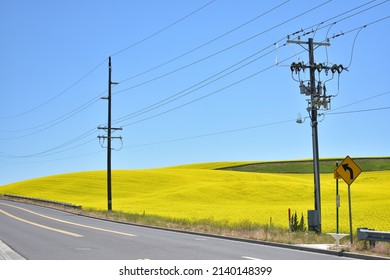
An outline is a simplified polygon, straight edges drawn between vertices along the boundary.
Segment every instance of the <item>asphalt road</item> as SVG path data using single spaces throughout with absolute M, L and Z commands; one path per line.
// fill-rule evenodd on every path
M 33 205 L 0 200 L 0 239 L 6 244 L 26 259 L 45 260 L 138 260 L 146 259 L 157 260 L 236 260 L 253 259 L 276 260 L 337 260 L 346 258 L 324 254 L 262 245 L 223 239 L 136 226 L 95 219 Z

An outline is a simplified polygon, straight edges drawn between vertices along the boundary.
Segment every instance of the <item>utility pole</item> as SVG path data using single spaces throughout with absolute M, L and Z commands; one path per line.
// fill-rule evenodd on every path
M 104 99 L 108 101 L 108 118 L 107 127 L 103 127 L 99 126 L 98 129 L 102 129 L 107 131 L 107 136 L 98 136 L 99 139 L 107 139 L 107 193 L 108 211 L 112 211 L 112 196 L 111 173 L 111 150 L 112 152 L 111 144 L 111 140 L 114 139 L 122 139 L 122 137 L 120 136 L 113 137 L 112 134 L 112 130 L 122 130 L 122 128 L 113 128 L 111 125 L 111 99 L 112 101 L 111 92 L 111 86 L 114 84 L 119 84 L 116 82 L 112 82 L 111 77 L 111 57 L 109 57 L 108 68 L 108 97 L 103 97 L 100 99 Z
M 297 63 L 292 63 L 290 69 L 293 72 L 297 74 L 302 70 L 303 71 L 308 68 L 310 72 L 310 79 L 307 83 L 307 85 L 302 81 L 300 81 L 300 93 L 311 97 L 308 100 L 308 105 L 307 110 L 311 119 L 312 135 L 313 160 L 314 174 L 314 202 L 315 210 L 308 210 L 309 229 L 321 233 L 321 206 L 320 183 L 319 149 L 318 136 L 318 110 L 322 109 L 326 110 L 330 109 L 330 105 L 331 95 L 326 95 L 326 91 L 325 82 L 323 85 L 320 79 L 316 79 L 316 70 L 320 73 L 323 69 L 328 76 L 329 69 L 333 75 L 336 71 L 340 74 L 343 69 L 344 69 L 342 65 L 334 65 L 330 67 L 323 63 L 316 64 L 314 58 L 314 46 L 330 46 L 329 42 L 313 42 L 313 38 L 309 38 L 307 42 L 303 41 L 301 42 L 299 36 L 297 41 L 291 40 L 287 40 L 287 43 L 292 43 L 301 45 L 308 45 L 309 60 L 309 64 L 307 65 L 301 62 Z
M 317 106 L 313 106 L 314 103 L 315 105 L 316 93 L 315 70 L 314 65 L 314 55 L 313 38 L 308 38 L 309 54 L 310 75 L 311 97 L 311 115 L 312 137 L 313 154 L 314 176 L 314 182 L 315 186 L 314 190 L 315 196 L 315 210 L 317 211 L 317 215 L 318 227 L 317 231 L 321 233 L 321 209 L 320 186 L 320 172 L 319 159 L 318 136 L 318 115 Z

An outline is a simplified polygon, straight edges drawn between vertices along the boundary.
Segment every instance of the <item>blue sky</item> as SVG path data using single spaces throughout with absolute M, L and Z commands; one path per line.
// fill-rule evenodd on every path
M 105 126 L 107 121 L 107 101 L 100 98 L 107 95 L 108 57 L 112 56 L 112 80 L 120 83 L 112 88 L 112 126 L 124 128 L 113 135 L 123 137 L 123 142 L 113 139 L 112 169 L 141 169 L 200 162 L 280 160 L 312 158 L 311 129 L 307 114 L 306 96 L 299 94 L 298 80 L 309 80 L 309 74 L 291 75 L 290 66 L 292 62 L 308 63 L 308 52 L 298 44 L 287 44 L 287 36 L 304 41 L 314 37 L 314 41 L 322 42 L 329 37 L 330 47 L 315 48 L 315 62 L 329 65 L 341 64 L 349 68 L 338 75 L 321 73 L 320 80 L 325 81 L 328 93 L 332 95 L 331 110 L 321 112 L 319 127 L 319 157 L 389 156 L 389 123 L 390 92 L 388 67 L 389 61 L 390 1 L 257 1 L 253 0 L 141 1 L 1 1 L 0 8 L 1 59 L 0 164 L 1 172 L 0 185 L 30 178 L 77 171 L 106 169 L 106 150 L 96 137 L 105 133 L 97 126 Z M 295 121 L 299 113 L 305 122 L 299 125 Z

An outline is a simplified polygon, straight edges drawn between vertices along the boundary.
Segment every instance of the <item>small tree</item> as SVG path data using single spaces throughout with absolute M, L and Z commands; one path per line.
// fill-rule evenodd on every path
M 299 231 L 303 232 L 306 231 L 304 217 L 303 213 L 302 213 L 300 221 L 299 222 L 297 214 L 296 212 L 292 215 L 290 225 L 291 231 Z
M 302 213 L 298 228 L 298 230 L 302 232 L 306 231 L 305 223 L 305 219 L 303 213 Z
M 297 214 L 296 212 L 292 215 L 291 219 L 291 223 L 290 228 L 291 226 L 291 231 L 293 231 L 293 232 L 298 230 L 298 221 Z

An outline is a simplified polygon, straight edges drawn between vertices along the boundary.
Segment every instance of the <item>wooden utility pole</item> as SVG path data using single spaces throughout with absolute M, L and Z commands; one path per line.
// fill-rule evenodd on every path
M 111 125 L 111 99 L 112 101 L 111 92 L 111 88 L 113 84 L 119 84 L 116 82 L 112 82 L 111 77 L 111 69 L 112 71 L 111 62 L 111 57 L 109 57 L 108 68 L 108 97 L 102 97 L 102 99 L 104 99 L 108 100 L 108 119 L 107 126 L 105 127 L 100 127 L 99 125 L 98 129 L 102 129 L 107 131 L 107 136 L 98 136 L 99 139 L 107 139 L 107 195 L 108 211 L 112 211 L 112 194 L 111 171 L 111 150 L 112 152 L 111 143 L 111 139 L 122 139 L 122 137 L 120 136 L 113 137 L 112 134 L 112 130 L 122 130 L 122 128 L 113 128 Z

